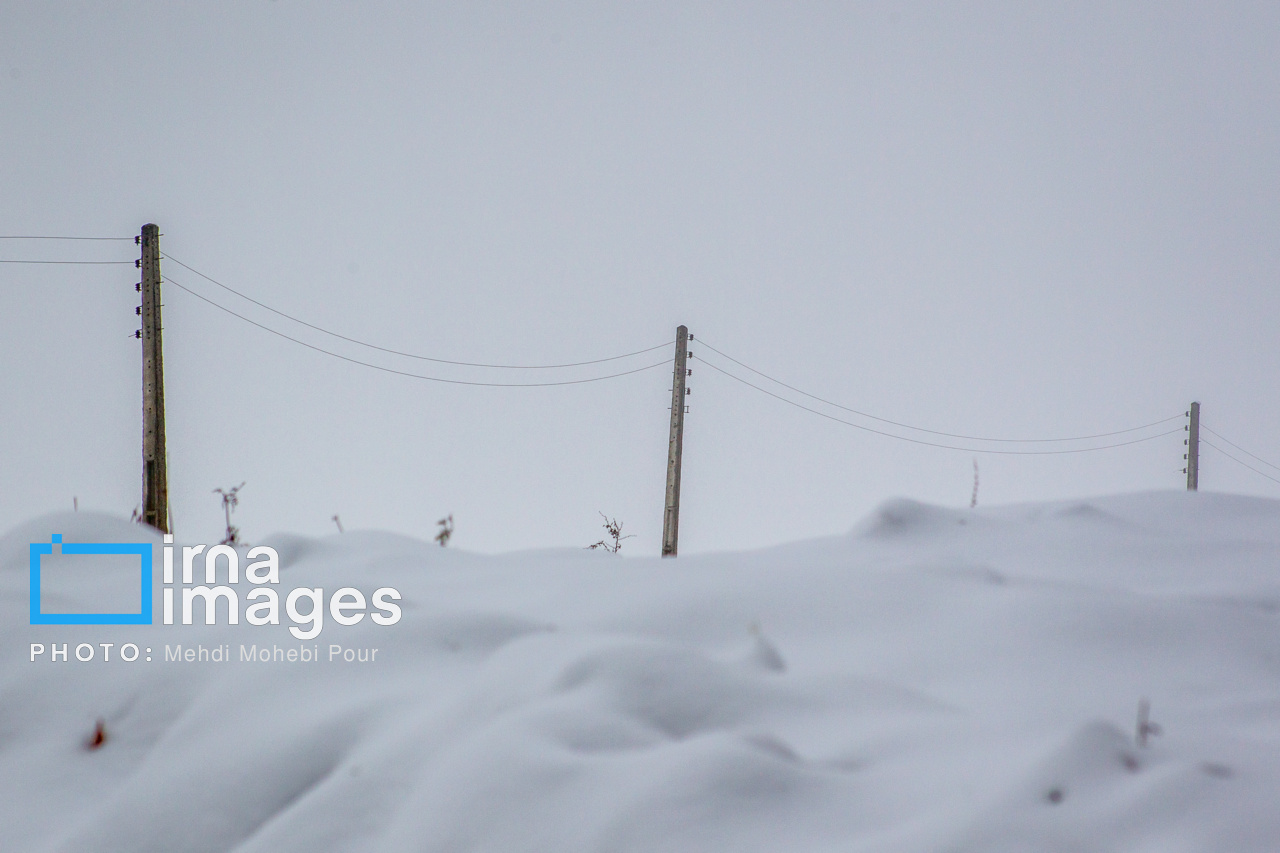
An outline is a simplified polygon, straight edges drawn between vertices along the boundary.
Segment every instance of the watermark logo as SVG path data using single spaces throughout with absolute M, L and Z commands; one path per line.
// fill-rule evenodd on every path
M 30 624 L 53 624 L 57 625 L 78 624 L 149 625 L 153 623 L 152 604 L 152 565 L 153 551 L 151 543 L 62 543 L 62 534 L 52 534 L 50 543 L 30 543 Z M 120 557 L 127 558 L 138 556 L 138 608 L 136 612 L 47 612 L 43 606 L 43 592 L 48 585 L 43 582 L 48 575 L 43 571 L 45 558 L 49 558 L 49 569 L 55 561 L 61 570 L 66 564 L 82 563 L 82 560 L 67 560 L 66 557 L 87 558 L 98 557 L 82 568 L 93 569 L 106 558 L 118 566 Z M 132 574 L 132 561 L 128 560 L 128 574 Z M 129 581 L 128 588 L 131 594 L 133 581 Z M 114 604 L 116 597 L 106 596 Z
M 241 615 L 249 626 L 282 625 L 282 608 L 290 624 L 289 631 L 298 640 L 314 639 L 323 631 L 326 610 L 336 625 L 353 626 L 365 620 L 382 627 L 396 624 L 402 616 L 399 591 L 391 587 L 376 588 L 369 596 L 355 587 L 342 587 L 327 595 L 323 587 L 300 587 L 281 592 L 280 559 L 276 550 L 266 545 L 249 548 L 244 556 L 249 562 L 241 573 L 241 553 L 228 544 L 175 547 L 172 534 L 165 534 L 162 548 L 161 625 L 196 625 L 197 610 L 203 610 L 203 624 L 240 624 Z M 81 625 L 153 625 L 153 546 L 148 543 L 63 543 L 61 534 L 53 534 L 50 542 L 30 544 L 30 624 Z

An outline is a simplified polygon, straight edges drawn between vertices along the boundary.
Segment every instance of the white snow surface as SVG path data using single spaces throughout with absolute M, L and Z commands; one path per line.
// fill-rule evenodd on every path
M 324 538 L 270 537 L 283 563 L 281 587 L 396 587 L 405 617 L 392 626 L 326 624 L 316 640 L 297 641 L 281 626 L 29 626 L 28 545 L 60 532 L 67 542 L 155 542 L 155 601 L 160 602 L 160 538 L 120 519 L 86 513 L 45 516 L 10 531 L 0 544 L 0 851 L 734 851 L 1163 851 L 1280 851 L 1280 501 L 1172 491 L 972 511 L 892 500 L 845 535 L 752 552 L 632 559 L 572 549 L 481 557 L 388 533 L 350 532 Z M 29 645 L 130 642 L 153 649 L 149 662 L 29 660 Z M 241 662 L 240 646 L 319 647 L 319 663 Z M 230 663 L 164 661 L 164 647 L 230 646 Z M 380 649 L 374 662 L 327 661 L 328 645 Z M 1143 698 L 1161 732 L 1139 746 L 1134 731 Z M 99 749 L 86 746 L 99 719 L 107 737 Z

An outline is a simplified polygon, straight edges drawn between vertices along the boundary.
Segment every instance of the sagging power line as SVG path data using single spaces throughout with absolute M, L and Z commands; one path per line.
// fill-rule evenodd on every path
M 1199 442 L 1211 448 L 1216 452 L 1258 475 L 1273 482 L 1280 483 L 1280 479 L 1256 468 L 1248 463 L 1229 452 L 1218 447 L 1206 439 L 1200 437 Z M 1280 467 L 1242 447 L 1218 432 L 1201 423 L 1198 428 L 1210 434 L 1236 450 L 1265 465 L 1280 471 Z
M 510 388 L 538 388 L 587 384 L 636 374 L 665 365 L 667 359 L 641 367 L 601 376 L 567 380 L 519 383 L 489 382 L 451 379 L 399 370 L 343 355 L 299 339 L 246 317 L 219 304 L 165 275 L 163 280 L 210 305 L 262 330 L 296 344 L 340 360 L 360 366 L 400 376 L 447 384 L 481 387 Z
M 40 235 L 36 236 L 26 235 L 0 235 L 0 240 L 41 240 L 64 241 L 133 241 L 135 238 L 131 236 L 125 237 L 79 236 L 60 236 Z
M 1273 482 L 1280 483 L 1280 480 L 1254 468 L 1245 462 L 1218 447 L 1207 440 L 1202 438 L 1201 443 L 1209 447 L 1225 457 L 1234 461 L 1256 474 Z
M 814 415 L 866 432 L 914 444 L 970 453 L 976 452 L 1000 455 L 1033 456 L 1061 455 L 1099 451 L 1138 444 L 1164 437 L 1183 431 L 1181 427 L 1140 438 L 1098 446 L 1044 450 L 1022 450 L 996 449 L 950 444 L 900 435 L 837 417 L 797 402 L 753 383 L 717 366 L 704 358 L 699 358 L 705 365 L 715 371 L 770 397 Z M 1182 417 L 1174 416 L 1145 426 L 1101 435 L 1116 435 L 1157 426 Z M 1026 439 L 1017 441 L 1035 442 L 1054 441 L 1074 441 L 1082 439 Z M 1015 441 L 1010 439 L 979 439 L 972 440 Z M 920 430 L 927 432 L 935 432 L 931 430 Z
M 38 260 L 16 259 L 0 259 L 0 263 L 9 264 L 48 265 L 121 265 L 134 264 L 134 261 L 87 260 L 89 261 L 73 260 Z
M 956 439 L 1000 443 L 1060 443 L 1100 439 L 1149 429 L 1181 418 L 1183 416 L 1175 415 L 1150 423 L 1125 429 L 1089 435 L 1055 438 L 1038 438 L 1026 439 L 978 436 L 946 432 L 912 425 L 878 416 L 842 405 L 802 390 L 762 372 L 715 348 L 703 340 L 699 340 L 699 345 L 706 348 L 756 375 L 805 397 L 841 410 L 875 421 L 918 432 Z M 734 378 L 739 378 L 724 371 L 720 371 Z
M 609 357 L 582 361 L 556 364 L 524 365 L 459 361 L 427 356 L 388 348 L 341 334 L 309 322 L 268 305 L 233 288 L 199 271 L 166 253 L 164 258 L 175 263 L 213 284 L 247 301 L 281 317 L 326 335 L 380 352 L 408 358 L 449 365 L 493 369 L 526 370 L 549 370 L 585 366 L 619 360 L 650 352 L 670 346 L 671 342 L 667 341 L 647 348 Z M 192 292 L 187 288 L 173 282 L 177 286 Z M 242 316 L 229 311 L 238 317 Z
M 482 382 L 451 379 L 402 371 L 343 355 L 306 342 L 235 312 L 161 273 L 159 260 L 164 257 L 224 288 L 275 313 L 327 334 L 387 352 L 393 351 L 341 336 L 277 311 L 161 253 L 158 227 L 148 223 L 134 241 L 140 246 L 141 257 L 133 262 L 141 271 L 142 281 L 135 286 L 142 295 L 142 305 L 137 309 L 143 326 L 135 335 L 143 341 L 144 391 L 144 428 L 143 521 L 164 532 L 170 532 L 168 493 L 160 308 L 160 284 L 166 282 L 212 306 L 260 329 L 304 347 L 350 363 L 406 377 L 449 384 L 505 388 L 566 386 L 597 382 L 647 371 L 665 365 L 665 360 L 638 368 L 602 376 L 556 381 L 525 383 Z M 575 367 L 612 361 L 653 351 L 671 345 L 665 343 L 621 356 L 566 364 L 558 367 Z M 465 366 L 500 367 L 496 365 L 470 364 Z M 458 365 L 467 363 L 428 359 Z M 528 366 L 506 366 L 521 370 Z
M 1254 454 L 1228 439 L 1220 433 L 1201 423 L 1201 428 L 1205 431 L 1215 436 L 1232 447 L 1259 462 L 1280 472 L 1280 466 L 1274 464 Z

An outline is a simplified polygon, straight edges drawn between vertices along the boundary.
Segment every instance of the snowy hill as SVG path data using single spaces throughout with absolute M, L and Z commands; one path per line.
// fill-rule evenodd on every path
M 152 541 L 155 614 L 161 613 L 160 540 L 121 520 L 84 513 L 40 517 L 0 539 L 0 851 L 849 851 L 1276 851 L 1280 842 L 1280 502 L 1213 494 L 1153 493 L 1078 502 L 959 511 L 895 500 L 845 535 L 754 552 L 642 560 L 573 549 L 480 557 L 381 532 L 268 539 L 280 556 L 281 589 L 396 588 L 404 618 L 392 625 L 326 623 L 318 637 L 300 641 L 283 625 L 150 625 L 29 625 L 30 543 Z M 44 607 L 91 609 L 102 590 L 87 583 L 49 592 Z M 319 661 L 240 660 L 248 648 L 312 649 Z M 227 662 L 164 659 L 176 647 L 228 650 Z M 1138 707 L 1145 698 L 1155 725 L 1143 746 L 1137 742 Z M 128 642 L 151 649 L 152 661 L 119 659 Z M 93 661 L 75 660 L 81 643 L 92 645 Z M 49 649 L 66 643 L 68 660 L 53 660 Z

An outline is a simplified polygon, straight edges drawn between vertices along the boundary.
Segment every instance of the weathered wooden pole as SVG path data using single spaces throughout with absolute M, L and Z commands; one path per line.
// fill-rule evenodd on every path
M 1187 475 L 1187 490 L 1192 491 L 1198 490 L 1198 459 L 1200 408 L 1200 402 L 1192 402 L 1190 407 L 1189 414 L 1188 438 L 1186 442 L 1188 450 L 1186 455 L 1187 465 L 1185 470 Z
M 687 327 L 681 324 L 677 329 L 672 395 L 662 548 L 662 557 L 672 557 L 677 556 L 682 445 L 686 390 L 688 343 L 689 336 Z
M 142 295 L 141 315 L 142 321 L 141 335 L 143 351 L 143 500 L 142 521 L 160 531 L 169 534 L 166 438 L 165 427 L 162 343 L 160 252 L 158 225 L 148 224 L 142 227 L 140 238 L 141 256 L 139 263 L 141 270 L 140 290 Z

